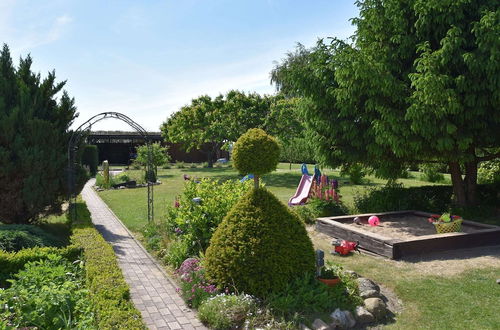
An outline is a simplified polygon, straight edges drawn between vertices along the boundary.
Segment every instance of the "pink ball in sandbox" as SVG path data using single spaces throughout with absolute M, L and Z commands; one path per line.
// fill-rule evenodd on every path
M 370 216 L 368 220 L 368 223 L 372 226 L 376 226 L 380 224 L 380 221 L 378 217 L 376 216 Z

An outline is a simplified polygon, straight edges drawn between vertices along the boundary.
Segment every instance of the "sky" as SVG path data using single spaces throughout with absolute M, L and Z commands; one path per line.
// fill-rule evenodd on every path
M 354 30 L 349 20 L 357 15 L 358 11 L 353 0 L 306 1 L 300 0 L 184 0 L 180 1 L 166 0 L 110 0 L 106 1 L 90 0 L 0 0 L 0 44 L 6 43 L 10 48 L 15 63 L 30 53 L 34 61 L 33 70 L 46 76 L 47 72 L 54 70 L 59 81 L 67 80 L 65 88 L 75 100 L 79 115 L 72 127 L 77 126 L 98 113 L 112 111 L 124 113 L 149 131 L 159 131 L 160 126 L 171 114 L 201 95 L 215 96 L 233 89 L 270 95 L 276 91 L 270 83 L 269 75 L 276 62 L 284 58 L 286 53 L 293 50 L 298 42 L 310 48 L 320 38 L 335 37 L 344 39 L 352 35 Z M 110 119 L 96 125 L 91 129 L 131 130 L 126 124 Z

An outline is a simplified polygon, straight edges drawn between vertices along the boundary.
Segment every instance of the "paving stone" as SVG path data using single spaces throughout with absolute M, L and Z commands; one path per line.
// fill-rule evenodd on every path
M 141 313 L 145 324 L 151 329 L 188 329 L 207 330 L 196 317 L 195 313 L 188 308 L 180 297 L 171 281 L 154 260 L 132 235 L 92 188 L 95 182 L 94 178 L 87 183 L 82 191 L 82 196 L 86 203 L 91 215 L 93 223 L 107 241 L 112 245 L 117 257 L 118 263 L 130 288 L 132 301 L 136 307 Z

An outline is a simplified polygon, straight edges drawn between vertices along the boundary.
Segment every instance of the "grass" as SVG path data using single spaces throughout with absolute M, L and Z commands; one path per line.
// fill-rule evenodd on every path
M 441 269 L 447 269 L 446 262 L 462 265 L 463 270 L 450 273 L 441 273 L 435 264 L 396 261 L 364 255 L 355 254 L 348 257 L 340 257 L 327 254 L 327 258 L 378 282 L 393 291 L 403 303 L 403 311 L 392 321 L 385 325 L 390 329 L 500 329 L 500 320 L 498 294 L 498 286 L 495 282 L 500 273 L 497 253 L 487 263 L 473 262 L 460 256 L 455 260 L 445 260 L 445 265 L 440 265 Z M 195 177 L 211 177 L 221 180 L 242 178 L 235 170 L 229 167 L 209 169 L 205 168 L 159 169 L 159 178 L 163 183 L 155 188 L 155 219 L 164 217 L 166 206 L 172 204 L 176 195 L 182 191 L 183 181 L 182 175 L 186 174 Z M 138 231 L 144 225 L 147 218 L 146 199 L 146 188 L 100 191 L 101 197 L 132 231 Z M 294 164 L 290 170 L 287 164 L 280 164 L 277 171 L 264 177 L 265 185 L 285 203 L 294 193 L 301 177 L 300 165 Z M 363 185 L 353 185 L 346 183 L 350 179 L 340 176 L 338 171 L 326 169 L 324 173 L 339 180 L 343 202 L 352 207 L 355 195 L 367 189 L 385 184 L 385 181 L 371 176 L 366 177 Z M 310 227 L 311 237 L 316 247 L 328 252 L 331 248 L 330 239 L 320 238 Z M 407 187 L 433 184 L 420 180 L 420 172 L 411 172 L 412 178 L 399 180 Z
M 443 260 L 441 266 L 437 261 L 424 266 L 422 263 L 397 261 L 366 255 L 353 254 L 347 257 L 343 257 L 328 255 L 327 259 L 343 264 L 345 268 L 353 270 L 362 275 L 382 284 L 395 292 L 399 299 L 403 300 L 403 310 L 394 323 L 387 325 L 389 329 L 500 329 L 500 321 L 498 293 L 499 288 L 496 283 L 500 270 L 500 264 L 492 262 L 479 266 L 481 261 L 476 261 L 474 265 L 464 266 L 454 272 L 448 270 L 456 264 L 474 262 L 469 259 Z M 330 241 L 312 232 L 312 237 L 315 247 L 327 251 L 331 250 Z
M 220 180 L 241 179 L 242 176 L 238 174 L 236 170 L 228 166 L 209 168 L 199 168 L 184 168 L 158 169 L 158 178 L 163 184 L 154 187 L 154 205 L 155 219 L 161 219 L 165 215 L 167 205 L 172 205 L 176 196 L 181 193 L 184 181 L 183 174 L 199 178 L 208 177 Z M 127 226 L 131 231 L 139 231 L 145 224 L 147 220 L 147 209 L 146 205 L 147 193 L 146 188 L 138 188 L 134 189 L 110 190 L 100 192 L 101 197 L 115 213 Z M 301 177 L 300 164 L 292 164 L 292 170 L 288 169 L 290 164 L 280 163 L 276 171 L 265 176 L 263 180 L 266 185 L 282 202 L 286 203 L 295 192 Z M 326 169 L 322 171 L 331 178 L 339 179 L 342 199 L 348 206 L 353 206 L 354 196 L 368 189 L 386 184 L 386 180 L 380 179 L 373 176 L 366 176 L 364 185 L 354 185 L 347 183 L 350 178 L 340 176 L 340 172 L 336 170 Z M 406 187 L 426 185 L 432 185 L 432 183 L 420 181 L 420 173 L 412 172 L 413 178 L 400 180 Z M 142 170 L 130 170 L 130 177 L 136 177 L 142 175 Z M 309 166 L 311 173 L 314 167 Z

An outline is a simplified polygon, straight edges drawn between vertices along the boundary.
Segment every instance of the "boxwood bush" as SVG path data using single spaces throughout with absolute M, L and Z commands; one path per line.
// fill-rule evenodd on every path
M 86 285 L 90 292 L 90 298 L 93 306 L 96 312 L 96 316 L 99 329 L 144 329 L 140 313 L 134 306 L 130 299 L 129 288 L 118 265 L 115 254 L 112 248 L 92 225 L 87 221 L 74 225 L 74 232 L 71 238 L 72 243 L 83 250 L 85 262 L 85 275 Z M 86 209 L 85 204 L 81 203 L 79 207 L 85 210 L 78 210 L 79 215 L 89 213 Z
M 274 291 L 279 291 L 285 287 L 288 282 L 305 273 L 314 271 L 315 260 L 313 247 L 303 224 L 296 215 L 292 212 L 271 193 L 264 188 L 253 189 L 243 196 L 227 215 L 214 233 L 206 253 L 205 261 L 207 276 L 221 288 L 227 287 L 259 297 L 263 297 Z

